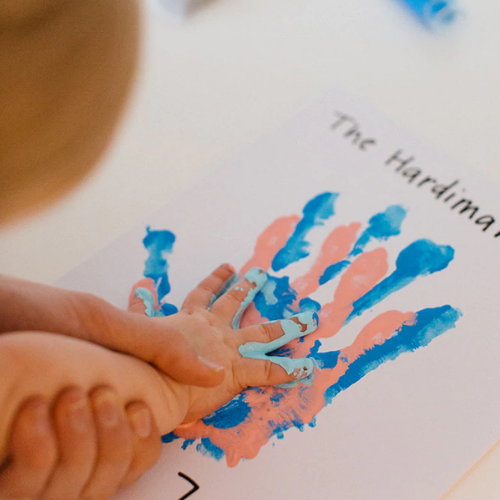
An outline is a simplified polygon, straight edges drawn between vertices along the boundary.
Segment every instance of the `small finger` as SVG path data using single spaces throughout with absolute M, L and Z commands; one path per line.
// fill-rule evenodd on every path
M 315 331 L 318 325 L 318 317 L 317 313 L 310 311 L 305 311 L 288 319 L 269 322 L 251 326 L 242 329 L 237 332 L 238 338 L 241 344 L 240 351 L 241 355 L 251 357 L 251 354 L 254 350 L 262 354 L 266 354 L 282 347 L 291 341 L 309 334 Z
M 129 427 L 125 412 L 114 391 L 106 387 L 100 387 L 90 393 L 90 400 L 94 415 L 97 434 L 98 451 L 96 464 L 89 481 L 83 490 L 82 497 L 91 500 L 100 500 L 112 496 L 117 490 L 127 472 L 132 461 L 133 445 L 132 433 Z
M 245 274 L 244 278 L 221 297 L 212 305 L 211 312 L 217 316 L 223 321 L 231 325 L 235 330 L 239 328 L 241 320 L 246 309 L 267 281 L 267 273 L 261 269 L 257 268 L 253 268 Z
M 294 359 L 283 357 L 271 356 L 267 356 L 259 359 L 243 358 L 238 362 L 238 380 L 242 389 L 249 387 L 258 387 L 284 384 L 297 381 L 308 377 L 314 372 L 315 364 L 313 360 L 309 358 L 302 358 Z
M 80 494 L 92 473 L 97 455 L 96 433 L 89 401 L 86 392 L 79 388 L 68 388 L 59 395 L 53 407 L 53 415 L 59 447 L 59 460 L 42 496 L 43 500 L 57 500 L 61 499 L 76 500 L 80 498 Z
M 224 293 L 226 289 L 230 287 L 235 273 L 234 267 L 229 264 L 223 264 L 216 269 L 211 275 L 206 278 L 193 290 L 187 296 L 183 304 L 182 309 L 189 309 L 193 310 L 202 308 L 203 309 L 208 309 L 218 297 Z
M 151 317 L 155 315 L 155 311 L 159 309 L 158 298 L 155 286 L 154 280 L 150 278 L 144 278 L 135 284 L 129 296 L 129 301 L 128 310 L 137 313 L 149 316 Z
M 0 474 L 0 498 L 38 498 L 51 474 L 57 459 L 57 444 L 51 422 L 48 403 L 42 397 L 34 397 L 25 402 L 21 407 L 16 416 L 12 428 L 9 449 L 9 461 Z
M 157 462 L 161 452 L 161 435 L 156 423 L 149 409 L 145 403 L 139 402 L 134 402 L 126 405 L 126 412 L 129 423 L 133 433 L 133 457 L 127 473 L 123 479 L 120 486 L 123 487 L 130 485 L 137 480 L 149 469 Z

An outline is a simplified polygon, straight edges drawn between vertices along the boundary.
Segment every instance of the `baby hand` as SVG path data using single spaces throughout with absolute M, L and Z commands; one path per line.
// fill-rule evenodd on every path
M 310 333 L 316 329 L 317 321 L 314 313 L 303 313 L 289 319 L 239 328 L 239 324 L 244 311 L 265 283 L 267 275 L 263 270 L 253 269 L 225 293 L 221 293 L 234 274 L 233 268 L 224 264 L 216 270 L 188 295 L 179 313 L 164 317 L 144 318 L 151 330 L 164 332 L 162 340 L 160 334 L 155 333 L 155 357 L 150 360 L 174 380 L 190 385 L 187 404 L 189 409 L 184 421 L 188 422 L 206 416 L 225 404 L 246 388 L 252 386 L 267 386 L 287 383 L 309 376 L 315 367 L 311 359 L 290 359 L 285 357 L 267 356 L 268 352 L 278 349 L 292 340 Z M 213 388 L 208 384 L 186 382 L 186 372 L 190 370 L 193 375 L 198 368 L 200 357 L 221 368 L 215 372 L 220 378 L 219 384 Z M 144 314 L 147 308 L 142 298 L 144 294 L 132 293 L 130 309 Z M 155 300 L 154 288 L 148 291 Z M 150 336 L 145 329 L 144 336 Z M 175 404 L 184 404 L 182 400 Z

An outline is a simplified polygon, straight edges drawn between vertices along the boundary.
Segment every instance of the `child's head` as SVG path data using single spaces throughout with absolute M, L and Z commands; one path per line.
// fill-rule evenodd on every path
M 135 0 L 0 0 L 0 224 L 45 205 L 77 183 L 95 164 L 106 148 L 126 99 L 136 65 L 138 42 L 138 7 Z

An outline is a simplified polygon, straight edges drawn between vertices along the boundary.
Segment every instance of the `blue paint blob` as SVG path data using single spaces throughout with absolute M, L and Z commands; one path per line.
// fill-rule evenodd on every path
M 163 443 L 167 444 L 172 442 L 180 438 L 172 432 L 164 435 L 163 435 L 161 439 Z
M 407 212 L 404 208 L 399 205 L 391 205 L 384 212 L 374 215 L 369 221 L 368 229 L 365 229 L 355 244 L 349 256 L 355 256 L 361 254 L 364 250 L 367 244 L 372 240 L 384 241 L 393 236 L 396 236 L 400 234 L 402 223 L 406 216 Z
M 183 449 L 181 450 L 185 450 L 196 442 L 195 441 L 194 439 L 186 439 L 183 443 L 181 448 Z
M 322 368 L 331 369 L 337 365 L 340 352 L 338 351 L 332 351 L 328 352 L 311 354 L 308 356 L 315 360 L 315 362 L 319 368 L 324 369 Z
M 309 311 L 318 313 L 321 309 L 321 305 L 319 302 L 307 297 L 307 298 L 302 299 L 299 303 L 299 308 L 300 312 L 304 312 Z M 319 325 L 319 318 L 316 314 L 316 320 Z
M 291 308 L 297 296 L 297 292 L 291 288 L 288 277 L 279 278 L 268 275 L 267 281 L 260 292 L 255 296 L 255 305 L 261 316 L 271 321 L 289 317 L 296 312 Z
M 273 430 L 271 435 L 280 440 L 284 438 L 284 433 L 291 428 L 296 428 L 303 432 L 304 424 L 303 420 L 298 417 L 295 412 L 291 412 L 290 420 L 285 422 L 279 423 L 273 420 L 268 421 L 270 426 Z
M 282 270 L 291 264 L 309 256 L 308 247 L 311 245 L 306 240 L 307 235 L 313 227 L 323 225 L 324 222 L 334 215 L 334 205 L 335 201 L 339 195 L 336 193 L 330 193 L 326 192 L 317 196 L 307 203 L 303 210 L 303 216 L 295 228 L 294 232 L 285 245 L 275 256 L 272 262 L 272 270 L 277 271 Z
M 368 373 L 374 370 L 387 361 L 394 360 L 402 354 L 415 351 L 430 344 L 436 338 L 455 326 L 458 319 L 462 316 L 461 312 L 453 308 L 449 304 L 441 307 L 425 309 L 418 312 L 412 325 L 404 325 L 389 339 L 382 344 L 374 346 L 354 361 L 349 366 L 345 374 L 325 392 L 325 398 L 329 404 L 337 394 L 356 383 Z
M 149 254 L 145 264 L 144 276 L 152 279 L 155 283 L 159 302 L 169 293 L 171 289 L 168 276 L 168 266 L 167 257 L 172 251 L 175 240 L 175 236 L 172 232 L 164 230 L 153 231 L 147 226 L 147 235 L 143 240 L 143 244 Z
M 283 390 L 276 390 L 276 392 L 272 395 L 270 396 L 270 400 L 273 406 L 277 407 L 285 396 Z
M 251 412 L 251 408 L 250 407 L 242 395 L 238 395 L 234 399 L 218 410 L 210 415 L 202 419 L 205 424 L 220 429 L 227 429 L 235 427 L 244 422 Z
M 175 305 L 167 303 L 165 303 L 161 305 L 161 311 L 164 317 L 165 316 L 169 316 L 177 313 L 178 312 L 178 308 Z
M 320 285 L 323 285 L 336 277 L 352 263 L 348 260 L 344 260 L 342 261 L 328 266 L 318 280 Z
M 404 249 L 399 255 L 396 262 L 396 269 L 391 275 L 387 277 L 366 294 L 353 303 L 353 310 L 347 320 L 347 323 L 353 318 L 358 316 L 393 293 L 408 285 L 417 278 L 435 273 L 445 269 L 454 258 L 454 249 L 449 246 L 440 246 L 431 241 L 426 239 L 422 239 L 414 242 Z
M 202 438 L 200 443 L 196 446 L 196 450 L 206 456 L 213 458 L 218 461 L 222 460 L 225 455 L 223 450 L 212 443 L 209 438 Z

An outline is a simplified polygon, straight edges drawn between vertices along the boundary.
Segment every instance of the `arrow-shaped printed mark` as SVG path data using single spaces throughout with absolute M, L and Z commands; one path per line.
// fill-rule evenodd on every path
M 189 482 L 193 487 L 193 488 L 179 499 L 180 500 L 184 500 L 191 496 L 194 493 L 200 488 L 198 484 L 195 481 L 185 474 L 179 471 L 178 475 Z

